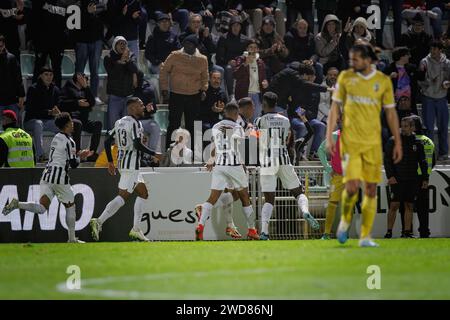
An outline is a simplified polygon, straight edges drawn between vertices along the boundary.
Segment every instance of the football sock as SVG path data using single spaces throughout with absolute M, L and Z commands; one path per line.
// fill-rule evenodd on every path
M 99 216 L 98 221 L 101 225 L 102 224 L 108 219 L 114 215 L 125 203 L 125 200 L 120 196 L 116 196 L 113 200 L 108 203 L 100 217 Z
M 75 241 L 75 228 L 76 218 L 75 205 L 71 205 L 73 206 L 66 208 L 66 222 L 68 230 L 68 240 L 71 241 Z
M 269 203 L 265 202 L 267 203 L 264 203 L 261 214 L 262 222 L 261 229 L 262 227 L 262 232 L 266 234 L 269 234 L 268 227 L 269 229 L 269 223 L 272 213 L 273 209 L 273 205 Z
M 246 219 L 247 223 L 247 228 L 250 229 L 255 229 L 255 223 L 254 219 L 252 219 L 253 208 L 250 204 L 250 206 L 244 207 L 243 208 L 244 215 Z
M 300 194 L 297 199 L 298 207 L 302 216 L 303 216 L 304 213 L 309 213 L 309 204 L 308 199 L 305 194 Z
M 369 238 L 376 213 L 377 207 L 377 197 L 369 197 L 365 195 L 363 200 L 361 210 L 362 208 L 362 218 L 361 233 L 360 238 L 362 239 Z
M 227 193 L 223 192 L 214 206 L 214 208 L 221 207 L 227 223 L 227 227 L 234 228 L 235 228 L 232 212 L 233 204 L 234 200 L 232 195 L 230 194 L 232 193 Z
M 46 212 L 46 208 L 42 205 L 38 203 L 30 202 L 19 202 L 18 206 L 19 208 L 20 209 L 32 212 L 39 214 L 42 214 Z
M 212 209 L 213 209 L 213 205 L 211 203 L 207 202 L 205 202 L 202 206 L 202 213 L 199 224 L 203 225 L 204 226 L 207 220 L 211 215 Z
M 352 196 L 348 196 L 347 190 L 343 189 L 345 190 L 342 192 L 341 213 L 341 222 L 344 222 L 347 226 L 350 225 L 352 219 L 353 209 L 356 203 L 358 198 L 358 194 L 356 193 Z
M 142 197 L 137 197 L 135 202 L 134 211 L 133 229 L 134 231 L 138 231 L 140 229 L 139 227 L 140 221 L 141 223 L 143 212 L 144 214 L 144 209 L 145 199 L 141 198 Z
M 324 233 L 329 234 L 331 233 L 331 229 L 335 218 L 336 209 L 338 204 L 337 202 L 330 202 L 332 201 L 328 202 L 328 206 L 326 210 L 325 230 Z

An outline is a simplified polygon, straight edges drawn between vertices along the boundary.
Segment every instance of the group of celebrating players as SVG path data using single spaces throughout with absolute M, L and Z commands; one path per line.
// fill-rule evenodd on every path
M 213 208 L 220 206 L 226 211 L 228 225 L 225 232 L 233 238 L 242 238 L 233 221 L 231 208 L 234 201 L 241 200 L 248 230 L 247 238 L 253 240 L 269 240 L 269 222 L 274 209 L 277 180 L 281 180 L 283 187 L 289 190 L 297 202 L 300 214 L 314 230 L 319 230 L 319 224 L 309 212 L 307 197 L 290 161 L 287 144 L 291 132 L 289 119 L 276 112 L 277 94 L 267 91 L 263 97 L 263 115 L 252 125 L 246 120 L 252 117 L 251 110 L 244 110 L 247 106 L 231 102 L 224 107 L 224 119 L 213 127 L 212 134 L 214 146 L 213 157 L 207 162 L 207 168 L 212 171 L 211 191 L 208 200 L 195 208 L 199 221 L 195 231 L 195 240 L 202 240 L 206 221 L 211 215 Z M 376 69 L 373 63 L 377 58 L 370 44 L 356 44 L 350 51 L 351 68 L 340 73 L 333 95 L 327 130 L 326 149 L 332 157 L 339 153 L 342 163 L 342 172 L 334 173 L 333 184 L 339 184 L 343 190 L 341 198 L 341 218 L 336 235 L 340 243 L 346 243 L 360 184 L 364 184 L 364 198 L 362 204 L 362 222 L 359 245 L 365 247 L 378 247 L 370 235 L 376 212 L 376 187 L 382 178 L 382 152 L 380 112 L 383 107 L 394 139 L 393 160 L 396 164 L 402 159 L 402 149 L 391 79 Z M 139 227 L 148 193 L 147 188 L 139 172 L 141 155 L 146 153 L 153 157 L 160 157 L 142 144 L 143 130 L 139 119 L 144 115 L 144 105 L 139 98 L 130 98 L 127 103 L 128 115 L 117 121 L 105 142 L 105 148 L 109 163 L 108 171 L 113 176 L 116 172 L 110 147 L 114 140 L 118 148 L 118 170 L 120 174 L 119 194 L 108 203 L 100 217 L 90 221 L 93 239 L 98 242 L 103 224 L 118 211 L 133 192 L 138 195 L 134 208 L 134 224 L 129 236 L 135 240 L 149 241 Z M 53 139 L 48 163 L 40 182 L 41 197 L 39 203 L 19 202 L 16 198 L 4 207 L 3 214 L 8 214 L 16 208 L 42 214 L 47 210 L 54 195 L 66 208 L 66 220 L 70 242 L 82 242 L 75 237 L 75 219 L 74 196 L 68 177 L 69 166 L 76 169 L 80 160 L 90 155 L 86 149 L 76 153 L 75 144 L 70 136 L 74 125 L 68 113 L 62 113 L 56 117 L 55 123 L 61 131 Z M 255 221 L 248 191 L 248 175 L 238 147 L 244 140 L 255 132 L 258 139 L 261 190 L 264 194 L 265 202 L 262 208 L 260 234 L 255 227 Z M 333 139 L 333 133 L 339 123 L 340 127 L 339 140 Z

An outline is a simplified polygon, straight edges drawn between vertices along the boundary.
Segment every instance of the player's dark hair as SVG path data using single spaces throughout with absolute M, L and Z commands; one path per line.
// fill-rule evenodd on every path
M 392 57 L 394 62 L 396 62 L 400 60 L 403 56 L 411 54 L 409 48 L 405 47 L 397 47 L 396 49 L 395 47 L 392 53 Z
M 251 39 L 247 41 L 247 49 L 250 45 L 254 45 L 253 44 L 257 46 L 259 49 L 259 44 L 257 40 L 255 39 Z
M 263 103 L 264 103 L 271 109 L 275 108 L 277 104 L 278 97 L 276 93 L 272 92 L 268 91 L 270 92 L 266 92 L 263 96 Z
M 141 98 L 135 97 L 132 97 L 128 98 L 126 105 L 128 108 L 131 105 L 135 103 L 139 103 L 140 99 Z
M 54 120 L 56 127 L 57 127 L 61 130 L 63 130 L 65 127 L 72 119 L 69 113 L 65 112 L 61 112 L 63 113 L 59 113 L 55 118 L 55 122 Z
M 300 75 L 315 75 L 315 70 L 313 66 L 308 64 L 300 63 L 298 71 Z
M 372 45 L 368 44 L 357 44 L 352 46 L 351 51 L 355 53 L 356 52 L 360 53 L 361 57 L 364 59 L 369 58 L 373 61 L 377 61 L 378 59 L 377 55 L 376 54 Z
M 243 97 L 245 98 L 241 98 L 238 102 L 239 108 L 242 108 L 253 104 L 252 99 L 248 97 Z
M 224 109 L 225 113 L 231 113 L 235 112 L 238 113 L 239 111 L 239 107 L 237 103 L 233 102 L 228 102 L 230 103 L 227 103 Z
M 434 40 L 431 44 L 430 48 L 437 48 L 441 50 L 444 48 L 442 41 L 438 40 Z
M 415 133 L 419 135 L 422 135 L 424 132 L 423 123 L 421 117 L 420 117 L 416 115 L 411 115 L 410 117 L 414 123 L 415 129 Z

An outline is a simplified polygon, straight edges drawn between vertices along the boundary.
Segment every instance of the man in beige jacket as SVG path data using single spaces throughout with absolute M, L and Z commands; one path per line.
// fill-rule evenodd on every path
M 172 133 L 180 127 L 182 116 L 184 112 L 185 126 L 193 138 L 194 136 L 194 121 L 199 119 L 199 113 L 201 101 L 205 98 L 209 80 L 207 56 L 201 55 L 197 48 L 198 40 L 197 35 L 189 35 L 182 41 L 183 48 L 171 53 L 161 67 L 160 74 L 160 87 L 162 96 L 165 101 L 169 100 L 169 123 L 167 133 L 166 145 L 169 146 L 172 141 Z

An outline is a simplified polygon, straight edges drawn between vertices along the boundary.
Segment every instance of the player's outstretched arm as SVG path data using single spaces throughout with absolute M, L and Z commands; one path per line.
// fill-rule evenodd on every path
M 394 108 L 386 108 L 385 111 L 388 124 L 390 130 L 394 138 L 394 146 L 392 154 L 395 165 L 401 161 L 403 155 L 402 150 L 402 145 L 400 135 L 399 125 L 399 121 L 396 109 Z

